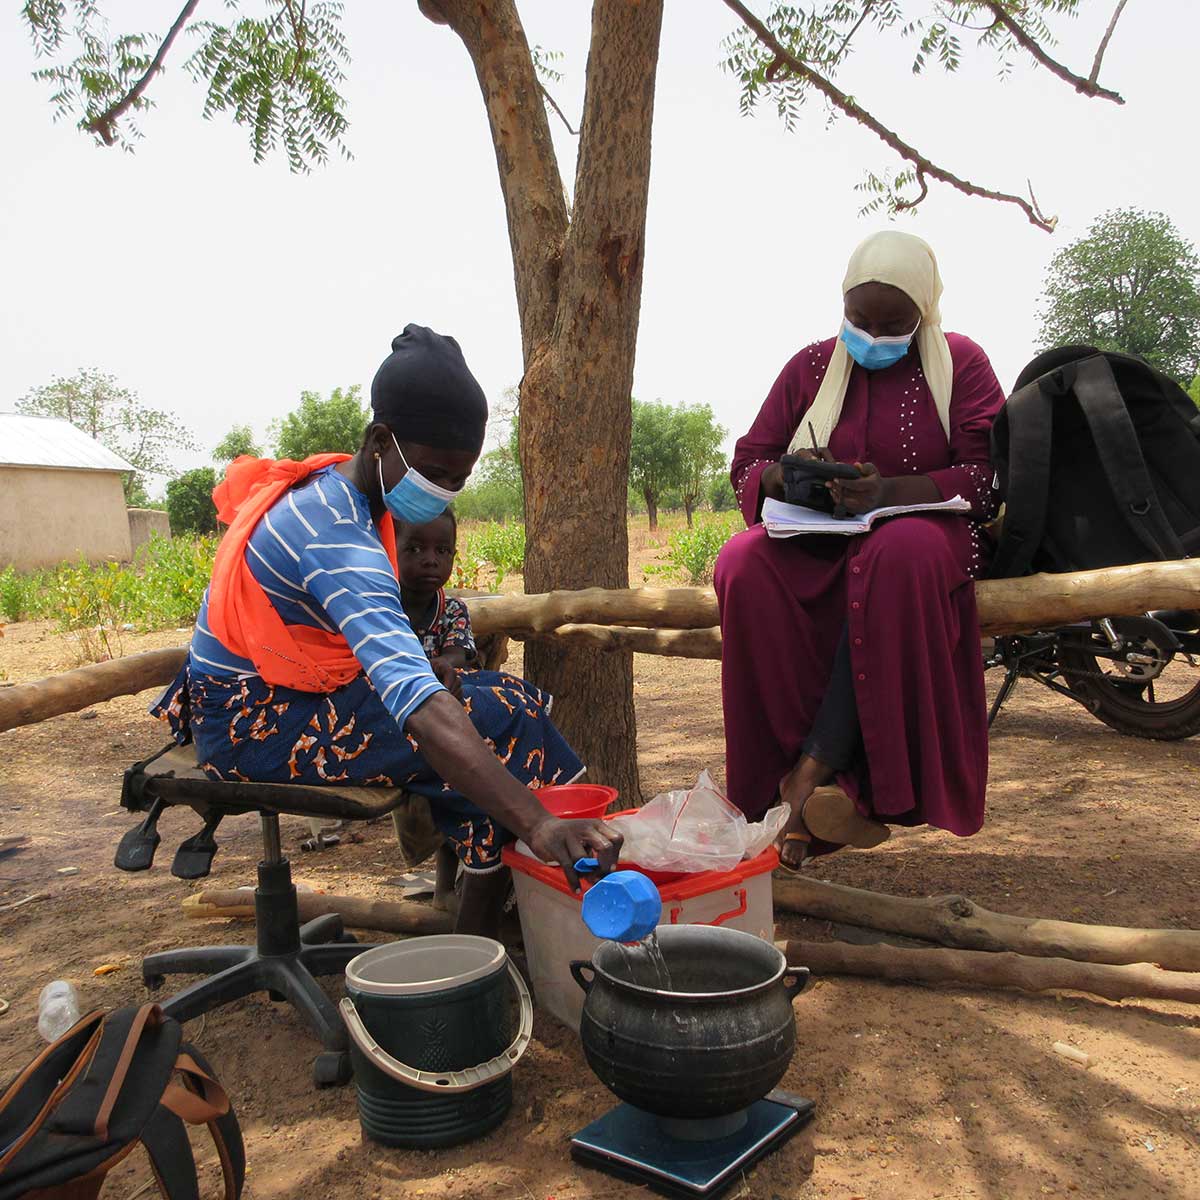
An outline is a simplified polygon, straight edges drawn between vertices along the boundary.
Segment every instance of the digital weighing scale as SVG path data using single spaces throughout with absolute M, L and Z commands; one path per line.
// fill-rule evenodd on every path
M 575 1135 L 571 1141 L 571 1155 L 580 1163 L 645 1186 L 670 1197 L 719 1197 L 741 1174 L 800 1130 L 814 1114 L 815 1102 L 778 1088 L 739 1114 L 714 1121 L 667 1120 L 622 1103 Z

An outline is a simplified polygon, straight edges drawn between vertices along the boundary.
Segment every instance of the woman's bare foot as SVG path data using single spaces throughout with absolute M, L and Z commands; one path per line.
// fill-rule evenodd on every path
M 799 870 L 806 857 L 813 834 L 806 821 L 806 807 L 813 792 L 833 778 L 833 771 L 818 760 L 805 755 L 780 783 L 780 798 L 791 810 L 791 815 L 776 843 L 781 865 L 791 871 Z

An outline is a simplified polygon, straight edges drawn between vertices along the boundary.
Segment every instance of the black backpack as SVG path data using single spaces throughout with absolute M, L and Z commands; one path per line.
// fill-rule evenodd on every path
M 245 1170 L 244 1148 L 238 1124 L 225 1092 L 198 1051 L 181 1040 L 181 1026 L 154 1004 L 91 1013 L 39 1054 L 0 1095 L 0 1200 L 95 1200 L 109 1171 L 141 1144 L 147 1151 L 160 1193 L 169 1200 L 199 1200 L 196 1167 L 185 1124 L 207 1124 L 217 1148 L 223 1172 L 225 1200 L 240 1198 Z
M 1046 351 L 1027 366 L 992 429 L 992 455 L 1006 512 L 990 575 L 1010 578 L 1036 571 L 1060 572 L 1186 557 L 1200 549 L 1200 412 L 1180 386 L 1139 358 L 1083 346 Z

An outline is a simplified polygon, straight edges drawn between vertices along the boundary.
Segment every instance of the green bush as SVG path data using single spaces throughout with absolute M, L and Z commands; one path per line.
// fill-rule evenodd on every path
M 455 513 L 462 521 L 501 521 L 520 520 L 523 515 L 523 492 L 519 481 L 501 478 L 490 478 L 468 485 L 456 498 L 454 504 Z
M 715 477 L 710 484 L 708 490 L 708 500 L 713 511 L 718 513 L 735 510 L 737 506 L 736 496 L 728 474 L 724 473 Z
M 525 525 L 516 522 L 505 524 L 490 522 L 468 535 L 468 545 L 472 554 L 493 567 L 495 574 L 493 589 L 498 590 L 507 575 L 522 573 L 524 566 L 526 543 Z
M 32 594 L 32 576 L 19 573 L 10 565 L 0 575 L 0 614 L 6 621 L 15 622 L 22 621 L 32 616 L 36 598 Z
M 214 534 L 217 528 L 216 509 L 211 494 L 217 483 L 216 473 L 210 466 L 188 471 L 169 481 L 166 490 L 166 501 L 172 532 L 177 535 L 186 534 Z
M 10 621 L 53 617 L 62 631 L 79 635 L 85 659 L 119 652 L 120 631 L 127 626 L 141 631 L 192 624 L 198 612 L 209 580 L 218 542 L 215 536 L 170 539 L 155 535 L 140 549 L 133 566 L 109 562 L 91 564 L 82 558 L 45 571 L 21 573 L 10 567 L 0 573 L 0 611 Z
M 464 520 L 510 521 L 522 519 L 524 501 L 522 477 L 515 449 L 515 440 L 511 438 L 509 444 L 487 453 L 481 458 L 469 484 L 462 491 L 455 501 L 455 513 Z
M 154 533 L 148 542 L 138 551 L 134 573 L 138 581 L 136 595 L 126 620 L 143 629 L 190 625 L 198 614 L 209 580 L 219 540 L 216 536 L 166 538 Z
M 714 515 L 698 520 L 693 529 L 682 528 L 672 531 L 664 555 L 664 561 L 646 566 L 646 574 L 679 578 L 693 585 L 710 584 L 718 554 L 725 543 L 739 529 L 741 522 L 731 515 Z

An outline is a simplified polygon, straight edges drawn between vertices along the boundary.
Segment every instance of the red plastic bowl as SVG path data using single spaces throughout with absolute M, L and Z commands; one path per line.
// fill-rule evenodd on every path
M 537 797 L 547 811 L 560 818 L 601 818 L 619 796 L 618 790 L 610 787 L 590 784 L 549 785 L 538 790 Z

